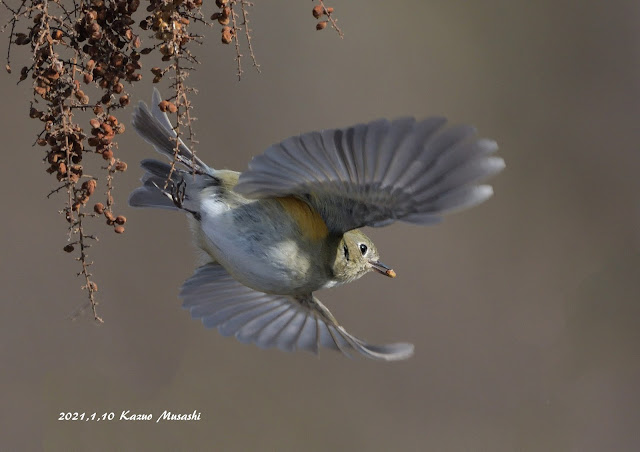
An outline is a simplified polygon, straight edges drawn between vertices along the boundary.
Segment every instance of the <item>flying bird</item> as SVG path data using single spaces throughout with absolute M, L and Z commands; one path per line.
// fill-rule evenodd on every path
M 376 245 L 358 228 L 386 226 L 396 221 L 424 225 L 439 223 L 444 214 L 479 204 L 494 194 L 490 186 L 478 184 L 506 167 L 502 159 L 493 155 L 497 149 L 495 141 L 477 138 L 475 128 L 463 125 L 447 127 L 445 118 L 433 117 L 418 121 L 413 118 L 382 119 L 345 128 L 316 131 L 288 138 L 253 158 L 243 173 L 208 166 L 179 140 L 166 114 L 160 109 L 161 95 L 154 89 L 150 110 L 143 101 L 135 109 L 132 124 L 138 134 L 171 161 L 177 144 L 176 165 L 152 159 L 142 160 L 142 186 L 133 191 L 128 201 L 131 206 L 180 210 L 186 213 L 196 246 L 204 257 L 203 263 L 180 289 L 183 306 L 207 328 L 217 328 L 221 334 L 265 348 L 274 347 L 287 351 L 301 349 L 317 353 L 320 346 L 381 360 L 402 360 L 413 355 L 414 345 L 406 343 L 373 345 L 349 333 L 314 295 L 319 290 L 351 282 L 372 271 L 394 278 L 396 273 L 381 261 Z

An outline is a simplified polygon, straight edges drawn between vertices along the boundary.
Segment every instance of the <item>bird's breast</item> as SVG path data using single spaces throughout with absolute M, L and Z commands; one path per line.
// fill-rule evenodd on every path
M 327 226 L 317 212 L 304 202 L 292 197 L 248 201 L 243 203 L 230 205 L 220 198 L 208 197 L 202 201 L 200 227 L 206 243 L 204 247 L 197 243 L 201 247 L 242 283 L 256 290 L 270 293 L 293 294 L 309 293 L 323 286 L 330 276 L 324 256 L 325 240 L 329 234 Z

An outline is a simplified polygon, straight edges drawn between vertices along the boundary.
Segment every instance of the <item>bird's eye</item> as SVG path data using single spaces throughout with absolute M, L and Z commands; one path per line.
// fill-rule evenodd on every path
M 361 243 L 359 246 L 360 250 L 363 256 L 364 255 L 365 255 L 368 249 L 366 245 Z
M 343 247 L 344 255 L 347 261 L 349 260 L 349 251 L 346 245 Z

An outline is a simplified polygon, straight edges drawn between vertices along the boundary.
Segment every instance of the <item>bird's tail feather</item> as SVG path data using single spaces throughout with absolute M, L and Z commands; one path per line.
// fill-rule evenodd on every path
M 142 168 L 146 170 L 141 180 L 143 184 L 132 192 L 129 198 L 129 205 L 136 207 L 150 207 L 170 209 L 179 209 L 178 205 L 174 200 L 174 196 L 178 196 L 177 189 L 184 171 L 175 169 L 169 180 L 168 179 L 172 167 L 169 164 L 155 160 L 150 159 L 146 159 L 141 162 Z
M 178 210 L 183 209 L 196 215 L 197 209 L 197 197 L 199 192 L 204 186 L 212 184 L 215 179 L 215 170 L 209 167 L 197 157 L 189 149 L 177 136 L 166 113 L 160 110 L 161 96 L 158 90 L 154 89 L 152 98 L 151 109 L 143 102 L 139 103 L 134 112 L 132 122 L 133 127 L 141 137 L 154 146 L 155 150 L 169 159 L 176 160 L 174 167 L 167 163 L 152 159 L 146 159 L 141 162 L 141 166 L 146 171 L 141 180 L 143 185 L 132 192 L 129 198 L 129 205 L 136 207 L 148 207 Z M 176 143 L 179 149 L 176 155 Z
M 141 162 L 141 167 L 146 171 L 141 179 L 143 185 L 132 192 L 129 198 L 129 204 L 133 207 L 148 207 L 178 210 L 184 210 L 193 214 L 197 214 L 199 202 L 198 196 L 204 187 L 217 184 L 214 177 L 208 175 L 192 174 L 187 171 L 177 168 L 171 169 L 171 164 L 152 159 L 146 159 Z
M 183 165 L 192 172 L 202 174 L 212 174 L 212 170 L 187 147 L 182 140 L 178 139 L 176 134 L 166 113 L 160 110 L 159 104 L 161 103 L 162 99 L 158 90 L 154 89 L 152 97 L 151 110 L 142 100 L 135 109 L 132 120 L 132 124 L 137 133 L 149 143 L 153 145 L 156 151 L 173 160 L 175 154 L 177 162 Z M 178 151 L 176 155 L 176 140 L 178 140 Z

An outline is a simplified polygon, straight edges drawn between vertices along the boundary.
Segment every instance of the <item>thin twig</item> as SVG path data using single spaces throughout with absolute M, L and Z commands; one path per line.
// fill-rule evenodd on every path
M 251 35 L 251 31 L 249 27 L 248 13 L 247 9 L 249 6 L 253 6 L 253 4 L 245 0 L 240 0 L 241 4 L 241 10 L 243 18 L 243 23 L 245 34 L 247 41 L 250 54 L 253 64 L 258 73 L 261 73 L 260 66 L 257 62 L 253 49 L 252 44 Z
M 240 29 L 237 24 L 237 20 L 238 15 L 235 13 L 234 6 L 236 2 L 233 1 L 228 4 L 231 10 L 231 17 L 233 28 L 232 26 L 233 32 L 233 36 L 235 47 L 236 52 L 237 70 L 238 80 L 240 80 L 243 72 L 242 68 L 241 63 L 242 54 L 240 53 L 240 49 L 238 37 L 238 32 Z

